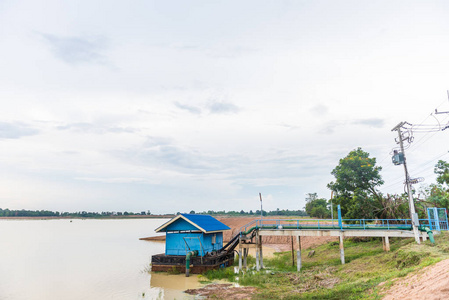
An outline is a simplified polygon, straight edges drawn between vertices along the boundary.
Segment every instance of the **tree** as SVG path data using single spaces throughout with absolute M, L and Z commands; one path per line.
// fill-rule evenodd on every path
M 335 176 L 335 182 L 328 183 L 328 188 L 334 192 L 336 196 L 332 202 L 340 204 L 343 216 L 347 218 L 374 218 L 382 209 L 381 204 L 382 196 L 376 188 L 384 183 L 380 174 L 381 167 L 376 166 L 376 158 L 369 158 L 369 153 L 365 152 L 360 147 L 352 151 L 344 158 L 340 159 L 339 164 L 332 170 L 331 174 Z
M 325 218 L 329 217 L 330 215 L 330 211 L 327 207 L 327 200 L 322 198 L 320 199 L 316 199 L 308 201 L 305 208 L 306 212 L 310 217 Z
M 330 213 L 330 212 L 326 207 L 322 206 L 317 206 L 312 209 L 310 216 L 320 218 L 325 218 L 329 217 Z
M 443 208 L 449 209 L 449 192 L 443 188 L 444 187 L 440 184 L 431 184 L 431 185 L 425 188 L 424 188 L 425 202 L 428 206 Z
M 447 184 L 445 185 L 449 186 L 449 163 L 442 160 L 439 160 L 437 164 L 435 165 L 434 172 L 437 176 L 437 182 L 440 184 Z
M 317 193 L 308 193 L 305 195 L 307 195 L 306 199 L 306 203 L 309 202 L 310 202 L 317 199 L 318 197 Z

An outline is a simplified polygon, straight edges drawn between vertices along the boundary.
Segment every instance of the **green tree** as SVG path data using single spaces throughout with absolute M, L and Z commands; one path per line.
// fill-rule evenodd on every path
M 310 198 L 306 200 L 307 202 L 305 208 L 306 212 L 310 217 L 325 218 L 329 217 L 330 215 L 330 211 L 327 207 L 328 205 L 327 200 L 322 198 L 320 199 L 315 199 L 311 200 L 311 198 Z
M 330 216 L 330 212 L 326 207 L 322 206 L 317 206 L 312 209 L 310 216 L 320 218 L 327 218 Z
M 449 192 L 440 184 L 431 184 L 431 185 L 425 188 L 424 190 L 424 194 L 426 198 L 425 202 L 427 206 L 443 208 L 449 209 Z
M 439 160 L 437 164 L 435 165 L 434 172 L 437 176 L 437 182 L 440 184 L 447 184 L 445 185 L 449 186 L 449 163 L 442 160 Z
M 340 159 L 339 164 L 332 170 L 331 174 L 335 177 L 335 182 L 328 183 L 328 188 L 334 192 L 336 196 L 333 201 L 336 204 L 340 204 L 343 216 L 346 218 L 375 218 L 381 211 L 382 194 L 376 188 L 384 183 L 380 174 L 381 167 L 376 166 L 376 158 L 369 158 L 369 153 L 365 152 L 360 147 L 352 151 L 344 158 Z

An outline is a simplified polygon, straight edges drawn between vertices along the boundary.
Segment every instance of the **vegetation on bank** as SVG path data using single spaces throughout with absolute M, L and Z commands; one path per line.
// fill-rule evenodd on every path
M 0 217 L 61 217 L 84 218 L 98 218 L 109 217 L 132 216 L 154 216 L 150 211 L 143 211 L 139 213 L 125 211 L 123 212 L 108 211 L 98 212 L 89 212 L 85 211 L 75 212 L 63 212 L 44 210 L 19 210 L 1 209 L 0 207 Z M 197 213 L 200 214 L 206 214 L 215 216 L 219 215 L 236 216 L 234 217 L 243 216 L 253 216 L 255 217 L 260 216 L 260 210 L 247 212 L 241 210 L 240 212 L 234 211 L 216 211 L 208 210 L 210 211 Z M 306 212 L 299 210 L 280 210 L 278 209 L 273 211 L 267 211 L 263 210 L 263 216 L 307 216 Z M 167 216 L 171 217 L 176 214 L 165 214 L 161 215 L 155 215 L 158 216 Z M 195 211 L 190 211 L 189 214 L 195 214 Z M 176 215 L 181 213 L 177 212 Z
M 332 242 L 313 248 L 315 255 L 311 257 L 306 256 L 311 249 L 302 251 L 303 266 L 300 272 L 296 272 L 296 267 L 292 265 L 292 257 L 291 252 L 276 253 L 273 258 L 264 258 L 264 269 L 256 273 L 254 257 L 248 260 L 248 271 L 239 274 L 234 272 L 234 268 L 221 269 L 207 272 L 203 277 L 206 281 L 226 279 L 244 286 L 253 286 L 259 288 L 257 293 L 253 295 L 253 299 L 380 299 L 382 292 L 392 284 L 392 279 L 404 276 L 411 272 L 418 271 L 424 267 L 445 259 L 449 258 L 449 232 L 444 232 L 436 237 L 436 244 L 434 245 L 427 241 L 420 245 L 416 244 L 413 239 L 395 238 L 390 238 L 391 246 L 391 252 L 384 252 L 380 238 L 353 239 L 345 240 L 345 265 L 341 265 L 338 242 Z
M 85 211 L 75 212 L 63 212 L 44 210 L 26 210 L 24 209 L 20 210 L 0 209 L 0 217 L 61 217 L 84 218 L 98 218 L 105 217 L 128 216 L 146 215 L 148 216 L 152 215 L 150 211 L 143 211 L 139 213 L 129 212 L 108 212 L 89 212 Z
M 193 214 L 205 214 L 213 216 L 222 216 L 222 215 L 235 217 L 242 216 L 252 216 L 257 217 L 261 215 L 261 211 L 260 210 L 245 212 L 244 210 L 236 211 L 216 211 L 210 210 L 196 213 L 193 209 L 188 213 Z M 307 216 L 306 212 L 302 210 L 293 210 L 285 209 L 287 210 L 277 208 L 277 209 L 272 211 L 268 211 L 262 210 L 262 215 L 265 216 Z M 180 212 L 176 213 L 180 215 Z

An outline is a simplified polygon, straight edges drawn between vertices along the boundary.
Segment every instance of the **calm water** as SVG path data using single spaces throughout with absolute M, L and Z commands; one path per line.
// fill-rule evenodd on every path
M 164 252 L 164 243 L 138 240 L 142 237 L 155 236 L 154 230 L 168 219 L 134 219 L 100 220 L 62 219 L 64 220 L 0 220 L 0 300 L 71 299 L 126 299 L 193 299 L 181 291 L 199 286 L 196 275 L 188 278 L 181 275 L 151 274 L 147 272 L 151 259 L 151 255 Z

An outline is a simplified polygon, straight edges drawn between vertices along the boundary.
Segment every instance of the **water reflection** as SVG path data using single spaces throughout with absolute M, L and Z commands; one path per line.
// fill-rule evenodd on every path
M 202 286 L 198 279 L 198 276 L 193 274 L 187 277 L 183 274 L 176 275 L 172 275 L 164 273 L 156 273 L 151 273 L 151 287 L 160 287 L 166 289 L 178 289 L 184 290 L 198 288 Z
M 151 295 L 155 295 L 155 292 L 157 292 L 159 297 L 161 294 L 163 297 L 159 299 L 195 299 L 195 297 L 184 293 L 182 291 L 189 289 L 199 288 L 203 286 L 199 281 L 197 275 L 192 275 L 186 278 L 184 274 L 172 275 L 164 273 L 151 273 L 151 286 L 153 290 Z

